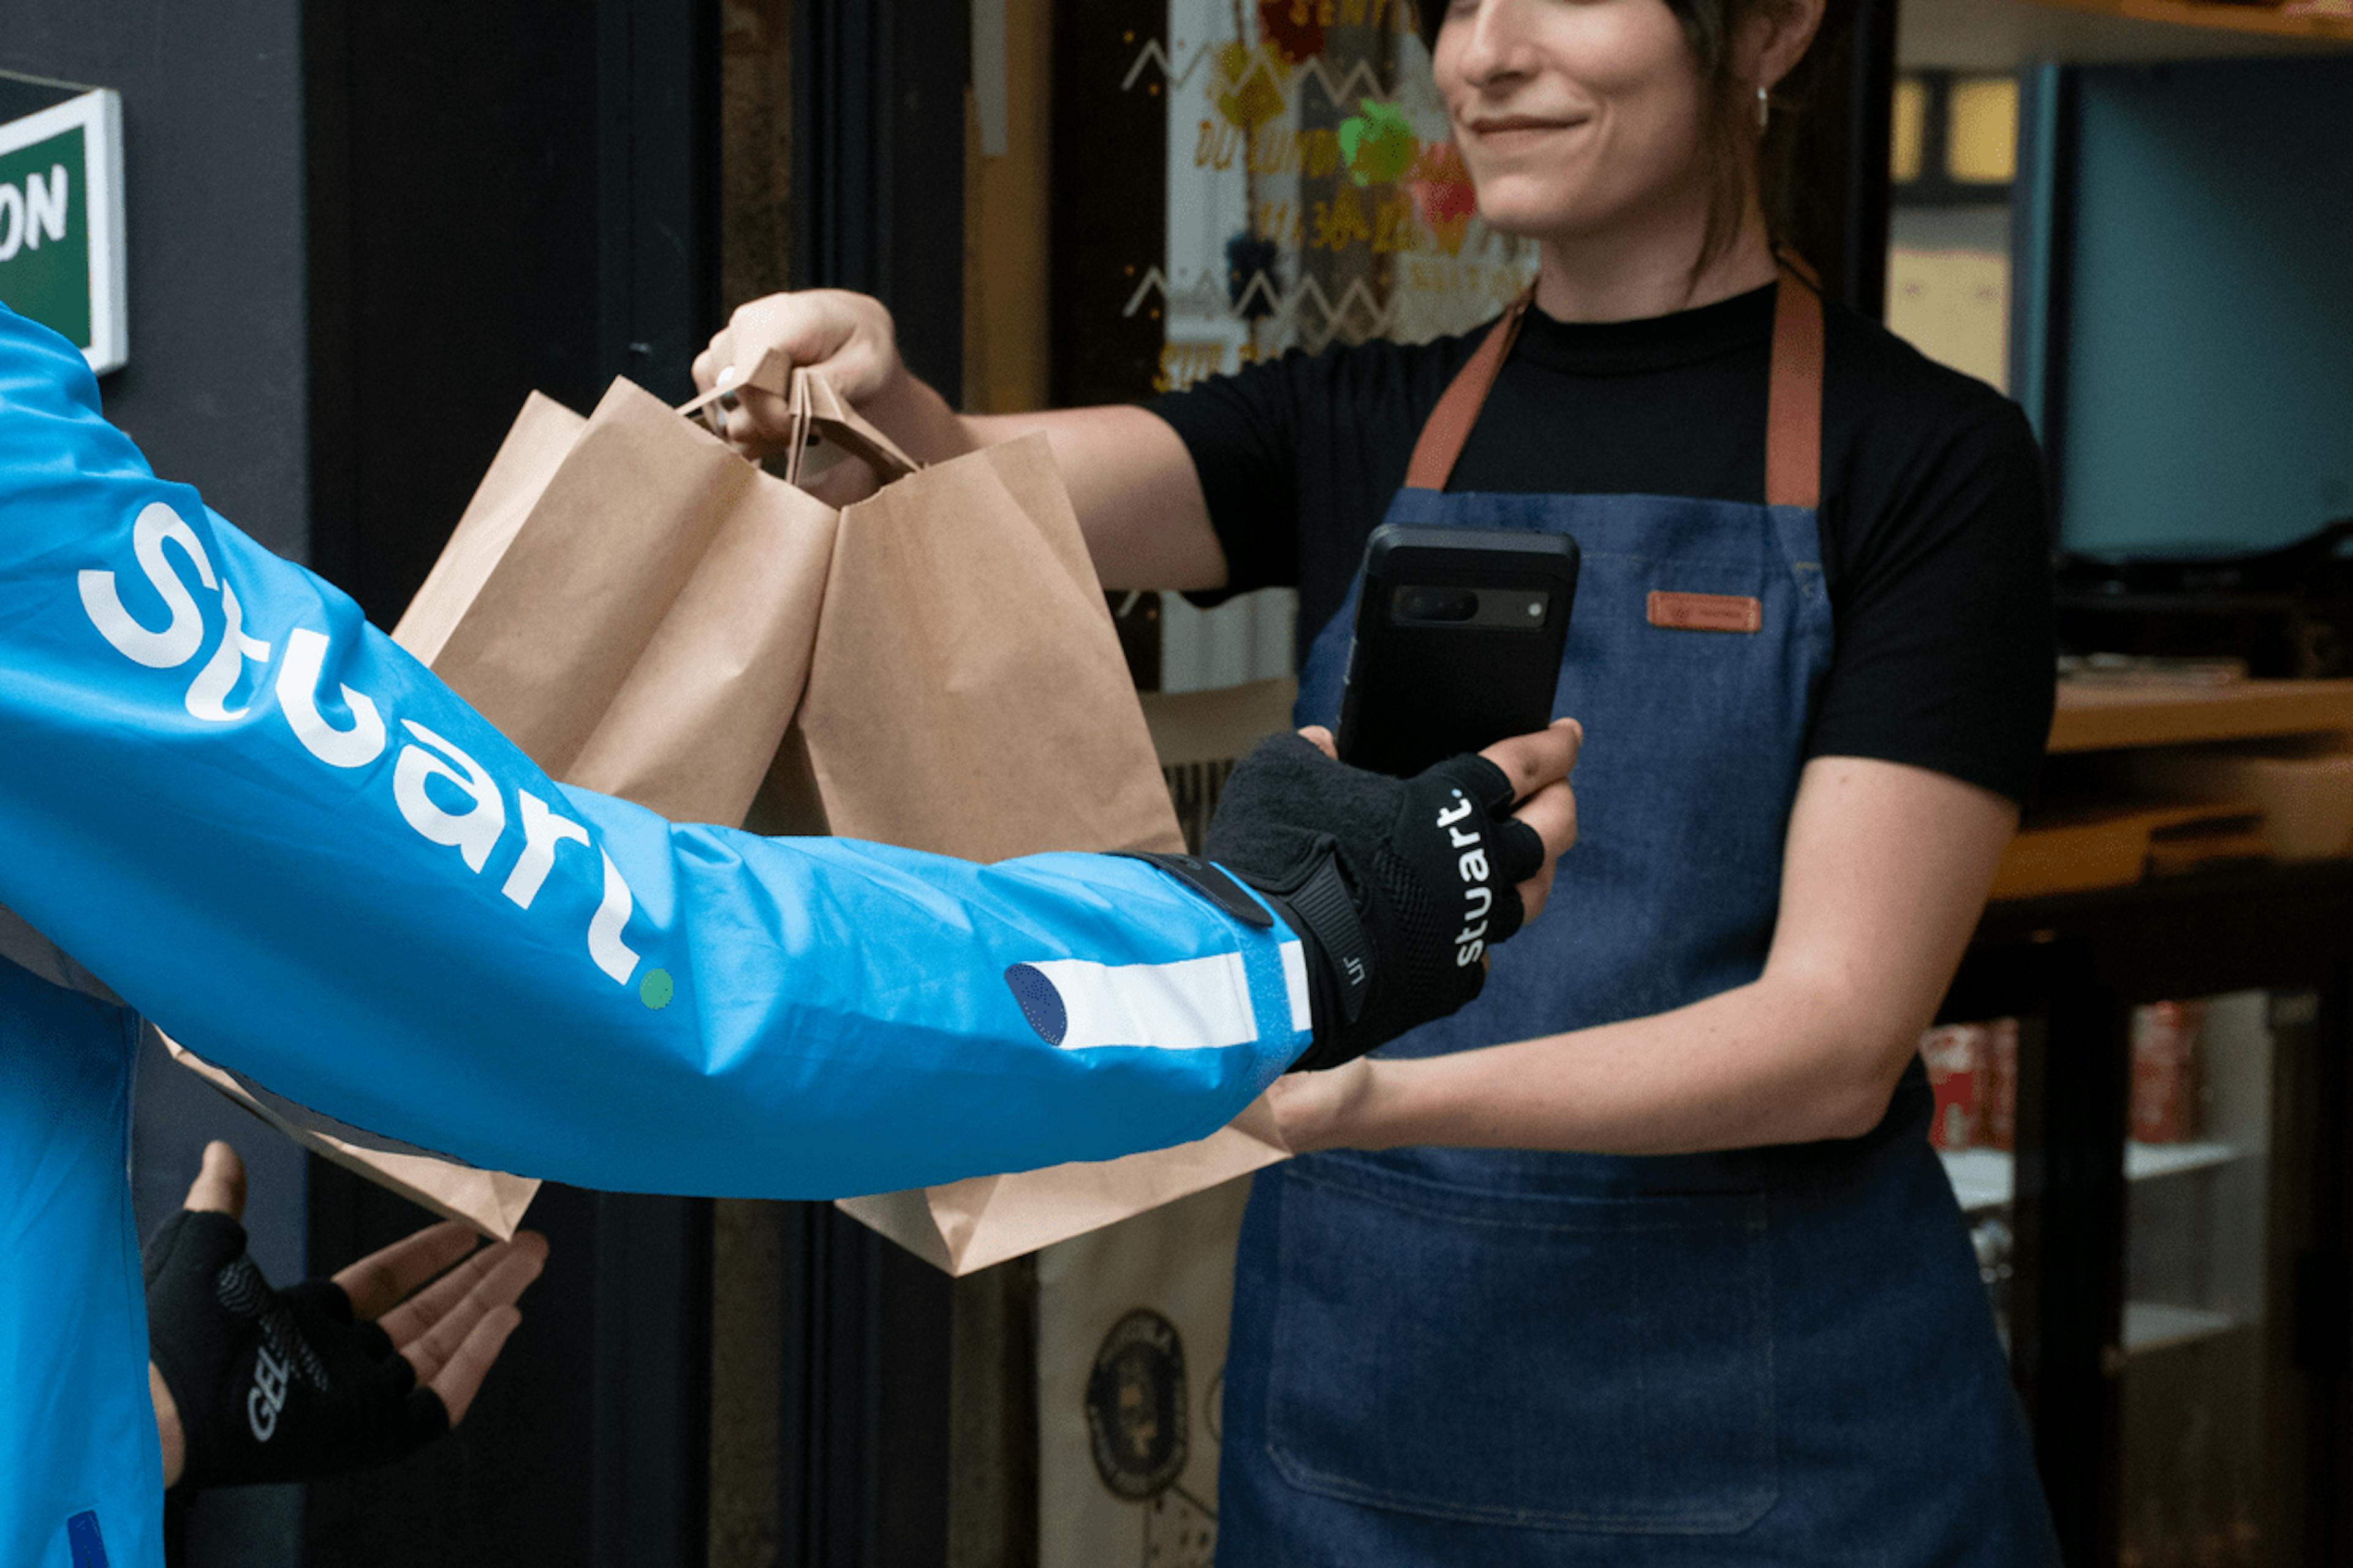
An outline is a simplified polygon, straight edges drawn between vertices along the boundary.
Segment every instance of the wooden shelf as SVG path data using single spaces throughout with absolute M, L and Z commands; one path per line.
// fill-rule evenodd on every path
M 2128 63 L 2353 49 L 2353 21 L 2323 15 L 2285 15 L 2284 8 L 2200 3 L 2186 0 L 1902 0 L 1899 21 L 1898 60 L 1903 68 L 1941 68 L 2008 73 L 2029 62 Z
M 2215 3 L 2211 0 L 2035 0 L 2043 6 L 2122 21 L 2202 30 L 2206 32 L 2296 41 L 2353 43 L 2353 15 L 2339 14 L 2332 5 L 2311 4 L 2268 5 Z
M 2315 680 L 2252 679 L 2214 686 L 2158 680 L 2061 680 L 2049 751 L 2059 753 L 2353 731 L 2353 679 Z

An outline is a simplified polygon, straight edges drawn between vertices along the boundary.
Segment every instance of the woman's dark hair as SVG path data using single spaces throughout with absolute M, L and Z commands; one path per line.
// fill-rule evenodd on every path
M 1750 17 L 1779 9 L 1787 0 L 1662 0 L 1682 26 L 1710 107 L 1704 132 L 1709 152 L 1713 186 L 1708 220 L 1694 274 L 1695 279 L 1736 237 L 1746 196 L 1755 99 L 1752 88 L 1736 76 L 1733 42 Z M 1857 0 L 1829 0 L 1822 23 L 1805 56 L 1771 92 L 1771 120 L 1757 160 L 1759 198 L 1770 236 L 1778 242 L 1787 235 L 1791 220 L 1791 163 L 1799 121 L 1825 60 L 1834 53 Z M 1434 52 L 1437 36 L 1449 9 L 1448 0 L 1418 0 L 1418 23 L 1423 41 Z

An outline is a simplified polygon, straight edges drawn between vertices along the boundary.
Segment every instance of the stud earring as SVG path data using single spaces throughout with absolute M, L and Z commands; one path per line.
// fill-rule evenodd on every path
M 1756 89 L 1757 127 L 1761 133 L 1768 128 L 1770 106 L 1767 89 L 1760 83 Z

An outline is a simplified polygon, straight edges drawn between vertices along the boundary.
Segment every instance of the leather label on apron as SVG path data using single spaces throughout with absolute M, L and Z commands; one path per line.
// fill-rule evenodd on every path
M 1762 629 L 1761 601 L 1754 596 L 1652 591 L 1648 595 L 1647 618 L 1650 625 L 1659 628 L 1753 634 Z

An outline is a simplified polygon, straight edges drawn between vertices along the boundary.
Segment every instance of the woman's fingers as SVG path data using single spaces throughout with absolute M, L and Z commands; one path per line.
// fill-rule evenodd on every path
M 1485 748 L 1481 754 L 1503 769 L 1512 782 L 1515 799 L 1524 801 L 1546 786 L 1567 778 L 1575 766 L 1584 733 L 1577 720 L 1564 718 L 1537 732 L 1508 738 Z
M 734 405 L 724 412 L 725 439 L 757 460 L 781 448 L 791 440 L 792 427 L 787 400 L 748 386 L 738 395 Z
M 422 1333 L 400 1348 L 420 1384 L 433 1384 L 488 1314 L 509 1308 L 538 1276 L 543 1265 L 543 1252 L 538 1249 L 516 1248 L 487 1271 L 455 1305 Z M 452 1406 L 453 1423 L 459 1412 Z
M 1335 763 L 1339 760 L 1335 738 L 1331 730 L 1320 725 L 1311 725 L 1301 729 L 1298 732 L 1302 738 L 1306 739 L 1328 758 Z
M 333 1275 L 333 1282 L 345 1292 L 355 1319 L 375 1320 L 476 1247 L 478 1238 L 470 1226 L 446 1220 L 424 1228 L 353 1263 Z
M 544 1260 L 547 1243 L 535 1232 L 522 1232 L 512 1240 L 483 1247 L 464 1259 L 462 1263 L 379 1317 L 378 1323 L 396 1349 L 417 1339 L 457 1306 L 485 1275 L 516 1250 L 531 1251 Z
M 453 1427 L 462 1420 L 483 1381 L 521 1318 L 519 1310 L 510 1304 L 484 1312 L 427 1384 L 439 1397 L 447 1412 L 448 1425 Z
M 1555 862 L 1548 859 L 1537 875 L 1517 885 L 1516 891 L 1522 901 L 1524 921 L 1532 920 L 1541 913 L 1548 900 L 1556 868 Z
M 1536 874 L 1518 885 L 1525 917 L 1532 920 L 1545 905 L 1553 879 L 1558 857 L 1573 847 L 1577 837 L 1577 815 L 1574 791 L 1564 778 L 1546 785 L 1521 805 L 1514 814 L 1516 818 L 1536 831 L 1544 845 L 1544 858 Z
M 717 384 L 718 374 L 733 366 L 733 345 L 730 329 L 723 328 L 712 337 L 705 348 L 695 355 L 691 365 L 691 375 L 698 392 L 709 392 Z
M 231 1145 L 220 1141 L 208 1142 L 203 1152 L 199 1172 L 193 1182 L 183 1205 L 186 1210 L 221 1212 L 240 1222 L 246 1199 L 246 1173 L 240 1158 Z

